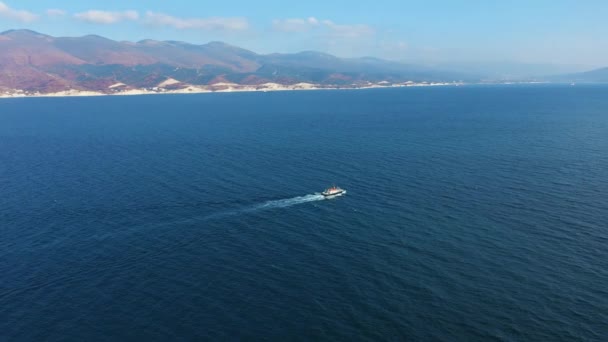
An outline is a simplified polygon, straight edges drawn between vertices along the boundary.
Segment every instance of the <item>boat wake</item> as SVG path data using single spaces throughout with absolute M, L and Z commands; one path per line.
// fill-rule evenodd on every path
M 290 198 L 275 200 L 271 200 L 258 204 L 253 205 L 243 208 L 235 210 L 227 211 L 210 215 L 204 218 L 207 219 L 214 219 L 228 217 L 237 215 L 278 208 L 284 208 L 289 207 L 300 204 L 312 202 L 319 201 L 331 198 L 331 197 L 326 198 L 326 197 L 320 194 L 308 194 L 310 195 L 299 196 Z
M 286 199 L 274 200 L 268 201 L 250 208 L 249 209 L 250 211 L 254 211 L 273 208 L 282 208 L 304 203 L 318 201 L 326 199 L 323 195 L 319 194 L 309 194 L 311 195 L 300 196 Z

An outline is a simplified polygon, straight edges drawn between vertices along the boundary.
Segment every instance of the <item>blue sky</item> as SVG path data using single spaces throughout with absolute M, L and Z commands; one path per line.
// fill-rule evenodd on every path
M 311 0 L 295 2 L 274 0 L 262 1 L 188 1 L 172 0 L 126 1 L 110 0 L 102 1 L 80 0 L 0 0 L 0 30 L 15 28 L 28 28 L 52 35 L 77 36 L 94 33 L 114 39 L 135 41 L 147 38 L 163 40 L 180 40 L 196 43 L 220 40 L 262 53 L 313 50 L 323 51 L 345 57 L 374 56 L 415 63 L 496 63 L 513 62 L 574 65 L 585 67 L 608 66 L 608 0 L 512 0 L 508 1 L 460 0 L 427 0 L 423 1 L 371 0 L 348 1 L 336 0 Z

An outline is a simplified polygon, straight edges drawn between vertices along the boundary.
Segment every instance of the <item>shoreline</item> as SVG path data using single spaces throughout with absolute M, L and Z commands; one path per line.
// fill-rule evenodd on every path
M 172 90 L 159 87 L 139 89 L 117 90 L 105 93 L 104 92 L 81 90 L 67 90 L 51 93 L 38 93 L 40 92 L 29 93 L 22 90 L 13 90 L 0 93 L 0 99 L 21 98 L 64 97 L 86 97 L 109 96 L 126 96 L 149 95 L 182 94 L 223 93 L 244 92 L 266 92 L 289 91 L 341 90 L 352 90 L 375 89 L 419 87 L 456 86 L 467 85 L 464 83 L 411 83 L 397 84 L 371 84 L 359 86 L 342 87 L 340 86 L 325 86 L 307 83 L 300 83 L 293 85 L 282 85 L 274 83 L 270 83 L 259 85 L 217 84 L 209 86 L 196 86 L 190 85 L 181 89 Z
M 417 83 L 411 82 L 391 84 L 387 82 L 371 83 L 364 85 L 341 86 L 331 85 L 326 86 L 317 84 L 305 83 L 301 83 L 290 85 L 283 85 L 276 83 L 267 83 L 259 85 L 242 85 L 231 83 L 218 83 L 211 85 L 196 86 L 194 85 L 187 85 L 183 88 L 177 89 L 168 89 L 158 86 L 158 87 L 134 89 L 125 89 L 121 90 L 117 85 L 127 86 L 121 83 L 107 87 L 111 91 L 107 92 L 71 89 L 52 93 L 28 92 L 18 89 L 0 91 L 0 99 L 23 98 L 79 97 L 124 96 L 187 94 L 222 93 L 261 92 L 300 91 L 345 90 L 386 89 L 399 88 L 422 87 L 440 87 L 482 85 L 526 85 L 549 84 L 563 84 L 561 83 L 541 82 L 537 81 L 525 82 L 479 83 L 451 82 L 423 82 Z

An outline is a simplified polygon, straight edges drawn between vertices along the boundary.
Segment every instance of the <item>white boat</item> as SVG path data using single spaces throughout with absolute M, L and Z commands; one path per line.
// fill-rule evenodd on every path
M 338 196 L 343 194 L 346 193 L 346 190 L 342 189 L 341 188 L 336 186 L 332 186 L 321 193 L 324 197 Z

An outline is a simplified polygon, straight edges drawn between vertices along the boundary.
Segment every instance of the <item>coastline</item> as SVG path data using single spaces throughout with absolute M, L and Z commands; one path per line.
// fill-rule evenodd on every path
M 183 94 L 219 93 L 242 92 L 265 92 L 288 91 L 341 90 L 375 89 L 390 88 L 419 87 L 454 86 L 458 86 L 465 85 L 465 83 L 448 82 L 422 82 L 418 83 L 412 82 L 393 84 L 386 82 L 379 82 L 360 85 L 342 86 L 330 85 L 326 86 L 317 84 L 305 83 L 299 83 L 291 85 L 283 85 L 275 83 L 267 83 L 259 85 L 242 85 L 230 83 L 218 83 L 211 85 L 200 86 L 188 85 L 183 88 L 177 89 L 167 89 L 163 87 L 159 87 L 134 89 L 120 89 L 116 85 L 108 87 L 110 91 L 106 92 L 85 90 L 78 90 L 72 89 L 51 93 L 29 92 L 18 89 L 0 92 L 0 99 L 13 98 L 54 97 L 82 97 L 105 96 L 124 96 L 147 95 Z

